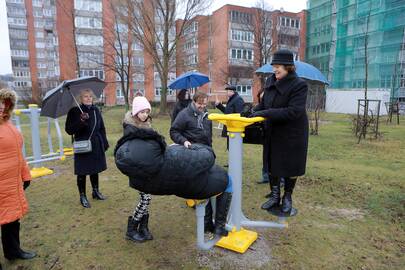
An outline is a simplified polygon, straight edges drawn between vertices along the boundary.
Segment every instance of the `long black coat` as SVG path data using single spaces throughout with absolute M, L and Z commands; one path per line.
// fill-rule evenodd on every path
M 207 145 L 212 147 L 212 122 L 207 118 L 208 114 L 207 112 L 203 120 L 203 128 L 198 127 L 198 116 L 196 112 L 192 108 L 193 102 L 188 107 L 182 110 L 177 116 L 170 129 L 170 136 L 173 141 L 178 144 L 183 145 L 185 141 L 189 141 L 191 143 L 198 143 Z
M 181 100 L 177 101 L 174 107 L 171 118 L 171 123 L 173 123 L 177 116 L 179 112 L 188 107 L 191 102 L 191 100 L 187 99 L 185 100 Z
M 221 104 L 221 103 L 216 106 L 219 110 L 225 114 L 240 113 L 241 113 L 244 107 L 244 101 L 242 97 L 236 92 L 229 98 L 229 99 L 226 107 Z M 227 137 L 227 129 L 225 125 L 224 124 L 221 136 L 223 137 Z
M 95 118 L 94 113 L 96 114 L 97 120 L 96 126 L 93 134 L 91 138 L 92 148 L 92 152 L 88 153 L 74 154 L 74 171 L 75 175 L 89 175 L 99 173 L 107 169 L 106 162 L 105 151 L 110 147 L 106 135 L 105 127 L 102 116 L 97 107 L 93 105 L 89 107 L 81 104 L 81 109 L 85 112 L 89 114 L 89 118 L 84 123 L 80 119 L 81 112 L 78 107 L 73 107 L 68 113 L 65 125 L 65 130 L 69 135 L 73 135 L 74 140 L 88 140 L 95 123 Z
M 255 107 L 256 115 L 267 118 L 265 122 L 265 135 L 269 141 L 265 145 L 268 149 L 268 160 L 269 172 L 272 176 L 287 177 L 299 176 L 305 174 L 308 144 L 308 120 L 306 112 L 306 103 L 308 87 L 305 81 L 297 77 L 296 73 L 292 72 L 280 80 L 276 80 L 274 75 L 267 79 L 265 86 L 265 91 L 261 102 Z

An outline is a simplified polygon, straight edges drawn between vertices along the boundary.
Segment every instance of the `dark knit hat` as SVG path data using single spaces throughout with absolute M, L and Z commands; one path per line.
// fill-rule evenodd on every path
M 292 52 L 286 49 L 280 49 L 274 53 L 271 65 L 277 64 L 282 65 L 294 65 L 294 57 Z

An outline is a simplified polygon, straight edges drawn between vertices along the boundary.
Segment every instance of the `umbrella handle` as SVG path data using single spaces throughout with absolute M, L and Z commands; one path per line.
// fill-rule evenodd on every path
M 80 105 L 77 101 L 76 99 L 71 92 L 69 87 L 67 87 L 68 91 L 71 95 L 75 102 L 82 114 L 83 112 L 83 111 L 80 106 Z

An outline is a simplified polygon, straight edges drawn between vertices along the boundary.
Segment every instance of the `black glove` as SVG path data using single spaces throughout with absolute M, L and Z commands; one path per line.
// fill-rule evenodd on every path
M 253 112 L 249 117 L 249 118 L 258 117 L 265 117 L 264 115 L 264 111 L 255 111 L 257 112 Z
M 28 188 L 30 186 L 30 182 L 32 181 L 24 181 L 23 184 L 23 188 L 25 191 L 27 187 Z
M 83 113 L 81 114 L 80 115 L 80 119 L 83 123 L 84 122 L 88 119 L 89 119 L 89 114 L 87 113 Z

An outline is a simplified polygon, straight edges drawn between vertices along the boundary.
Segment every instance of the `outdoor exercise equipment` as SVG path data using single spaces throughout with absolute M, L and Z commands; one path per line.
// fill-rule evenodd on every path
M 26 145 L 24 143 L 23 149 L 23 153 L 26 160 L 28 164 L 32 164 L 33 166 L 31 173 L 32 178 L 36 178 L 41 176 L 48 175 L 53 173 L 53 171 L 47 168 L 42 166 L 42 163 L 53 160 L 64 160 L 66 155 L 70 153 L 68 152 L 65 154 L 65 149 L 63 147 L 63 140 L 61 131 L 58 120 L 56 119 L 47 118 L 47 131 L 46 135 L 49 153 L 43 154 L 41 150 L 41 145 L 40 122 L 39 118 L 41 110 L 36 104 L 30 104 L 28 109 L 20 109 L 14 110 L 14 115 L 13 119 L 16 126 L 19 131 L 22 132 L 21 126 L 22 128 L 20 117 L 22 113 L 28 116 L 30 120 L 31 142 L 32 156 L 27 156 Z M 55 127 L 58 144 L 58 151 L 54 151 L 51 133 L 52 129 L 52 121 Z
M 219 122 L 227 126 L 229 141 L 228 163 L 229 167 L 229 174 L 232 180 L 233 192 L 233 197 L 226 227 L 229 231 L 228 237 L 216 237 L 208 242 L 204 242 L 204 224 L 205 206 L 209 200 L 200 201 L 196 201 L 197 231 L 197 246 L 201 249 L 208 249 L 215 245 L 241 253 L 244 253 L 257 238 L 258 236 L 257 232 L 245 229 L 241 226 L 253 227 L 282 228 L 287 228 L 288 224 L 285 217 L 279 217 L 278 222 L 264 221 L 256 221 L 250 220 L 242 213 L 242 182 L 243 150 L 243 140 L 245 127 L 257 122 L 264 121 L 264 118 L 260 117 L 248 118 L 239 116 L 241 114 L 211 114 L 207 117 L 211 120 Z

